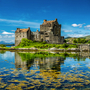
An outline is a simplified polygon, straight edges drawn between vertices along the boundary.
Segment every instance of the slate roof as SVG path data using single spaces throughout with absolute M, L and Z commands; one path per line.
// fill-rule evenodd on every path
M 41 25 L 52 24 L 50 23 L 55 22 L 55 20 L 51 20 L 53 21 L 46 21 Z
M 26 29 L 18 29 L 14 32 L 26 32 L 30 29 L 28 28 Z

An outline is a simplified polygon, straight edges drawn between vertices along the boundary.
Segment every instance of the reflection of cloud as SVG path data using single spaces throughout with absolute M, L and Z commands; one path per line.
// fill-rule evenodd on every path
M 71 68 L 79 67 L 81 66 L 77 63 L 78 64 L 71 65 Z
M 39 27 L 41 23 L 32 22 L 19 20 L 12 20 L 4 19 L 0 19 L 0 22 L 4 22 L 8 24 L 9 22 L 11 26 L 18 26 L 16 25 L 21 26 L 25 25 L 23 26 L 27 27 L 25 26 L 29 27 L 34 28 L 39 28 Z
M 8 52 L 4 53 L 1 57 L 2 59 L 7 60 L 8 57 L 9 59 L 13 57 L 14 57 L 14 52 L 10 53 L 12 52 Z
M 85 65 L 88 67 L 90 67 L 90 63 L 89 62 Z

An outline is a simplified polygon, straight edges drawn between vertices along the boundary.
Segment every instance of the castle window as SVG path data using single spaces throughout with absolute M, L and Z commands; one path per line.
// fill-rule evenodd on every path
M 45 35 L 48 35 L 46 32 Z
M 24 38 L 24 35 L 23 36 Z

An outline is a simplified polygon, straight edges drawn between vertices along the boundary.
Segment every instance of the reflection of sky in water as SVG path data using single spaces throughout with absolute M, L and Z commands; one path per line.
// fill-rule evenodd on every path
M 3 54 L 0 54 L 0 79 L 1 79 L 0 83 L 2 83 L 2 87 L 4 85 L 6 86 L 3 90 L 7 87 L 8 88 L 12 88 L 12 86 L 15 88 L 16 88 L 14 84 L 16 84 L 17 88 L 17 90 L 19 90 L 20 84 L 24 90 L 24 88 L 26 88 L 25 90 L 44 90 L 44 88 L 47 88 L 47 90 L 62 90 L 62 88 L 67 89 L 69 88 L 73 90 L 74 86 L 77 90 L 82 90 L 86 88 L 87 88 L 87 86 L 83 87 L 82 85 L 88 85 L 89 88 L 90 82 L 90 75 L 89 77 L 90 69 L 90 59 L 86 58 L 86 60 L 84 61 L 78 61 L 71 57 L 67 57 L 64 61 L 64 58 L 56 57 L 48 58 L 48 57 L 45 59 L 36 58 L 31 61 L 22 61 L 22 60 L 18 53 L 14 52 L 11 52 L 7 51 Z M 9 86 L 10 84 L 11 84 L 11 86 Z M 23 82 L 20 82 L 21 81 Z M 76 84 L 76 87 L 75 86 Z M 13 83 L 13 85 L 12 84 Z
M 74 58 L 67 57 L 66 60 L 64 61 L 64 64 L 61 65 L 60 67 L 61 67 L 61 72 L 64 72 L 64 70 L 65 70 L 65 73 L 66 71 L 68 72 L 69 70 L 71 70 L 75 68 L 79 69 L 80 68 L 81 70 L 85 70 L 88 69 L 88 67 L 90 67 L 90 59 L 87 58 L 86 59 L 85 61 L 77 61 Z M 64 70 L 63 70 L 64 69 Z M 65 69 L 66 69 L 66 70 Z
M 14 68 L 15 67 L 14 64 L 11 63 L 15 63 L 15 55 L 14 57 L 15 52 L 11 52 L 7 51 L 3 54 L 0 54 L 0 68 L 6 67 L 7 68 Z
M 60 65 L 61 71 L 62 72 L 66 71 L 64 72 L 71 70 L 69 69 L 77 68 L 81 68 L 85 69 L 89 67 L 90 67 L 90 61 L 87 57 L 85 61 L 77 61 L 73 59 L 75 58 L 68 57 L 64 60 L 64 64 L 62 64 Z M 7 68 L 15 68 L 15 63 L 14 65 L 15 61 L 15 52 L 11 52 L 7 51 L 3 54 L 0 54 L 0 68 L 6 67 Z M 33 64 L 32 62 L 32 66 L 31 64 L 30 70 L 34 70 L 36 67 L 36 69 L 40 69 L 39 64 L 38 67 L 34 65 Z M 47 57 L 46 60 L 48 59 Z M 12 63 L 13 63 L 13 64 L 12 65 Z

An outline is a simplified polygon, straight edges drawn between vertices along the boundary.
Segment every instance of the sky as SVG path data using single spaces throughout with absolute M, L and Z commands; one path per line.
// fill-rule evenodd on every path
M 31 31 L 36 31 L 38 29 L 40 32 L 40 26 L 43 22 L 44 19 L 49 20 L 55 20 L 56 17 L 57 19 L 59 24 L 61 24 L 61 36 L 68 37 L 81 37 L 85 36 L 90 35 L 90 0 L 0 0 L 0 41 L 11 42 L 15 42 L 15 30 L 18 28 L 26 28 L 30 27 Z

